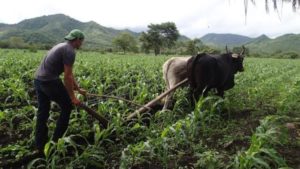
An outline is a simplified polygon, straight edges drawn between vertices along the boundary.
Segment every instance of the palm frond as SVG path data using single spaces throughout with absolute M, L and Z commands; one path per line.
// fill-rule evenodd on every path
M 300 6 L 300 0 L 281 0 L 282 4 L 284 2 L 293 4 L 292 5 L 293 12 L 294 11 L 296 11 L 298 6 L 299 8 Z M 277 10 L 278 6 L 278 1 L 280 0 L 272 0 L 273 8 L 275 10 Z M 244 0 L 245 14 L 246 15 L 247 15 L 248 3 L 249 0 Z M 265 9 L 268 14 L 269 11 L 269 0 L 265 0 Z M 251 0 L 252 4 L 256 5 L 254 4 L 256 4 L 255 1 L 256 0 Z

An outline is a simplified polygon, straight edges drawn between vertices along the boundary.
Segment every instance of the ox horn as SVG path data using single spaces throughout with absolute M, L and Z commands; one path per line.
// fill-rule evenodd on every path
M 242 48 L 242 52 L 241 50 L 240 56 L 243 56 L 245 52 L 245 48 L 243 44 Z
M 225 48 L 226 50 L 227 55 L 229 53 L 227 45 L 226 46 Z

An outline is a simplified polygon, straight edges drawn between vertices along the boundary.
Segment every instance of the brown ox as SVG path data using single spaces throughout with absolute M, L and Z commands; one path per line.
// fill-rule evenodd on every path
M 178 83 L 186 78 L 187 78 L 187 61 L 192 57 L 173 57 L 169 59 L 163 64 L 163 77 L 165 81 L 166 85 L 166 90 L 168 90 L 172 88 Z M 174 93 L 175 92 L 172 92 L 168 94 L 165 99 L 165 103 L 163 109 L 167 109 L 169 108 L 172 101 L 172 97 Z

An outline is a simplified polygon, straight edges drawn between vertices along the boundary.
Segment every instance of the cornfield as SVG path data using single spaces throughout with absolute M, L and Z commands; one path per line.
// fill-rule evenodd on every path
M 109 120 L 109 126 L 104 128 L 83 110 L 76 107 L 72 112 L 68 129 L 64 136 L 56 143 L 49 141 L 44 149 L 45 158 L 36 157 L 28 161 L 24 160 L 34 150 L 34 140 L 35 118 L 37 107 L 37 100 L 33 85 L 34 73 L 46 51 L 31 52 L 22 50 L 0 50 L 0 168 L 126 168 L 191 168 L 220 169 L 225 168 L 242 169 L 259 168 L 263 169 L 284 168 L 296 168 L 300 166 L 300 64 L 300 60 L 252 58 L 247 56 L 244 63 L 245 71 L 236 75 L 234 88 L 225 92 L 225 98 L 215 96 L 213 90 L 208 96 L 199 100 L 195 106 L 191 106 L 188 96 L 188 85 L 177 90 L 174 96 L 175 104 L 172 110 L 163 111 L 159 108 L 137 117 L 128 123 L 126 117 L 164 91 L 165 87 L 162 77 L 162 65 L 170 56 L 102 54 L 95 52 L 78 52 L 74 68 L 76 79 L 81 87 L 96 95 L 109 97 L 89 97 L 85 98 L 79 95 L 80 100 Z M 48 125 L 50 137 L 54 129 L 59 113 L 58 105 L 52 104 Z

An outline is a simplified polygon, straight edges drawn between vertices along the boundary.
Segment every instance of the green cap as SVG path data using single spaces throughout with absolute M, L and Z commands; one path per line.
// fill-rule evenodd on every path
M 73 40 L 77 38 L 80 39 L 84 39 L 84 35 L 83 32 L 77 29 L 75 29 L 71 31 L 70 32 L 67 36 L 64 37 L 65 40 Z

